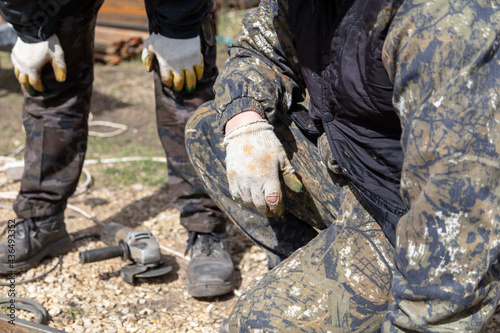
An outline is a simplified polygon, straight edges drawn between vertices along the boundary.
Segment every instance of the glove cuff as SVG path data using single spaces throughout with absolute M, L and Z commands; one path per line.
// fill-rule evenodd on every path
M 260 140 L 272 139 L 272 137 L 275 137 L 273 130 L 273 126 L 269 124 L 267 120 L 263 119 L 255 120 L 239 126 L 226 133 L 222 146 L 223 145 L 224 148 L 233 140 L 241 136 L 246 135 L 256 135 L 260 136 Z

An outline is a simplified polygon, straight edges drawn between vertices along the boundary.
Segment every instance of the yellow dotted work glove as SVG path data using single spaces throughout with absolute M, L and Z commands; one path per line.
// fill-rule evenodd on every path
M 180 91 L 184 88 L 188 91 L 195 91 L 197 82 L 203 77 L 204 65 L 199 36 L 188 39 L 175 39 L 166 37 L 159 34 L 154 33 L 144 42 L 142 54 L 142 60 L 146 67 L 147 71 L 152 71 L 153 59 L 157 58 L 161 77 L 164 84 L 176 91 Z
M 226 149 L 226 169 L 231 195 L 236 199 L 255 206 L 260 213 L 267 216 L 281 216 L 285 209 L 283 202 L 279 172 L 282 171 L 285 184 L 291 189 L 297 193 L 301 191 L 302 185 L 288 159 L 281 143 L 274 133 L 272 125 L 268 124 L 266 120 L 255 120 L 237 127 L 225 135 L 223 145 Z
M 41 92 L 45 90 L 41 78 L 41 73 L 42 69 L 47 63 L 51 63 L 57 82 L 64 82 L 66 79 L 66 64 L 64 58 L 64 53 L 57 35 L 53 35 L 46 40 L 35 43 L 25 43 L 19 37 L 12 50 L 11 57 L 15 72 L 17 78 L 24 89 L 31 94 L 35 93 L 31 89 Z

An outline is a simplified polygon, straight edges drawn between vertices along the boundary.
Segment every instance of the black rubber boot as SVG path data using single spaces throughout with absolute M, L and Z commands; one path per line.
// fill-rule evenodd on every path
M 64 212 L 52 216 L 19 220 L 12 228 L 8 226 L 7 231 L 7 236 L 0 244 L 0 274 L 19 273 L 30 269 L 38 265 L 43 258 L 48 257 L 56 257 L 60 255 L 65 254 L 71 249 L 72 243 L 71 239 L 65 227 L 64 220 Z
M 227 294 L 233 290 L 234 276 L 234 266 L 228 250 L 226 235 L 225 233 L 202 233 L 190 232 L 190 236 L 187 252 L 192 247 L 192 253 L 187 276 L 188 280 L 187 285 L 189 294 L 193 297 L 212 297 Z

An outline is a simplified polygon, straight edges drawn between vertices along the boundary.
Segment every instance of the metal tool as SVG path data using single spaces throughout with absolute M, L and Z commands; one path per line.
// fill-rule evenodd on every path
M 80 253 L 80 263 L 87 263 L 105 260 L 117 257 L 121 257 L 125 261 L 129 260 L 133 263 L 123 267 L 120 271 L 122 277 L 124 281 L 130 284 L 134 284 L 136 278 L 148 278 L 161 276 L 166 274 L 172 270 L 172 267 L 163 263 L 160 248 L 155 238 L 149 230 L 135 230 L 116 223 L 109 223 L 103 228 L 102 239 L 109 247 L 86 251 Z
M 0 332 L 5 333 L 66 333 L 66 331 L 56 329 L 48 326 L 25 320 L 17 318 L 13 322 L 8 315 L 0 314 Z
M 0 308 L 10 310 L 8 311 L 9 315 L 0 313 L 0 332 L 5 333 L 65 333 L 67 332 L 46 326 L 48 315 L 47 310 L 38 302 L 32 299 L 14 297 L 16 298 L 4 298 L 0 299 Z M 16 318 L 15 314 L 17 310 L 22 310 L 30 312 L 37 315 L 36 322 L 27 321 L 20 318 Z

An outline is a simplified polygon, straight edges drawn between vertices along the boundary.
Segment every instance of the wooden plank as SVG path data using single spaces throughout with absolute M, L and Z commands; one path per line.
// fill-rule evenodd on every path
M 145 6 L 143 0 L 105 0 L 98 14 L 97 21 L 97 25 L 113 27 L 120 27 L 143 31 L 149 31 L 149 26 Z

